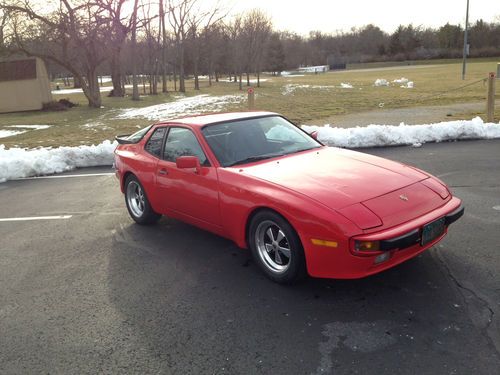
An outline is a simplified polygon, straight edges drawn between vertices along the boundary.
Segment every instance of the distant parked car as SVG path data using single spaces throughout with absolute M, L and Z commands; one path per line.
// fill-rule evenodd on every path
M 462 216 L 464 210 L 459 199 L 453 196 L 443 182 L 427 173 L 406 165 L 358 152 L 326 146 L 278 114 L 265 112 L 245 112 L 198 116 L 158 123 L 129 136 L 117 136 L 119 144 L 115 152 L 116 171 L 130 216 L 139 224 L 152 224 L 165 214 L 233 240 L 239 247 L 251 249 L 254 259 L 269 278 L 280 283 L 292 282 L 306 275 L 327 278 L 359 278 L 380 272 L 416 256 L 441 240 L 447 232 L 448 226 Z

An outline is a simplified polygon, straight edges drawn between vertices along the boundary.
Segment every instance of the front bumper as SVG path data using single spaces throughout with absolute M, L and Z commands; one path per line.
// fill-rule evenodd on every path
M 416 229 L 401 236 L 380 241 L 380 251 L 402 250 L 415 245 L 420 242 L 421 238 L 421 229 Z M 444 216 L 445 220 L 445 227 L 447 227 L 451 224 L 459 219 L 464 213 L 464 207 L 460 206 L 459 208 L 452 212 Z
M 463 215 L 464 211 L 460 199 L 453 197 L 441 207 L 410 221 L 388 229 L 383 230 L 352 237 L 347 241 L 341 241 L 336 249 L 310 245 L 305 246 L 308 272 L 312 277 L 347 279 L 361 278 L 375 274 L 395 266 L 418 255 L 436 244 L 446 235 L 449 226 Z M 445 219 L 445 228 L 443 233 L 438 237 L 422 246 L 420 242 L 422 227 L 427 224 L 444 217 Z M 370 241 L 381 241 L 383 245 L 383 250 L 361 256 L 353 254 L 351 250 L 355 240 Z M 381 254 L 390 254 L 387 260 L 378 263 L 374 260 Z

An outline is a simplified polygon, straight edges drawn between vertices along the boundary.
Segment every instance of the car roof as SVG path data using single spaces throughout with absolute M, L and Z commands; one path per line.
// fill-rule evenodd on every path
M 228 121 L 240 120 L 250 118 L 265 116 L 269 116 L 278 115 L 277 113 L 264 111 L 246 111 L 242 112 L 234 112 L 222 113 L 199 115 L 186 117 L 182 118 L 163 121 L 157 124 L 187 124 L 195 126 L 204 126 L 210 124 Z

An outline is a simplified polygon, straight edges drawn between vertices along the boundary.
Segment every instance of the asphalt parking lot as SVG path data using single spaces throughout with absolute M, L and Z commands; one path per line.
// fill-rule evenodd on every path
M 154 227 L 142 227 L 134 224 L 128 215 L 116 180 L 109 168 L 82 169 L 69 174 L 93 174 L 88 176 L 21 180 L 0 183 L 0 374 L 138 373 L 185 374 L 365 374 L 369 373 L 434 374 L 497 374 L 500 364 L 500 140 L 428 144 L 420 148 L 404 147 L 372 149 L 363 151 L 414 165 L 441 177 L 464 202 L 467 212 L 439 245 L 416 258 L 384 273 L 364 279 L 347 281 L 310 279 L 297 286 L 280 286 L 267 280 L 252 262 L 249 252 L 224 239 L 174 220 L 164 218 Z M 39 220 L 1 220 L 39 216 Z

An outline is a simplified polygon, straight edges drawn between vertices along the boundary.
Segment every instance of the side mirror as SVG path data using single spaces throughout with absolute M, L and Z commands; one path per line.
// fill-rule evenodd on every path
M 318 140 L 318 131 L 314 131 L 310 133 L 311 137 L 315 139 L 316 140 Z
M 200 161 L 199 161 L 198 157 L 194 156 L 181 156 L 176 159 L 176 164 L 177 168 L 182 169 L 189 169 L 193 168 L 196 169 L 196 173 L 200 173 L 201 169 Z

